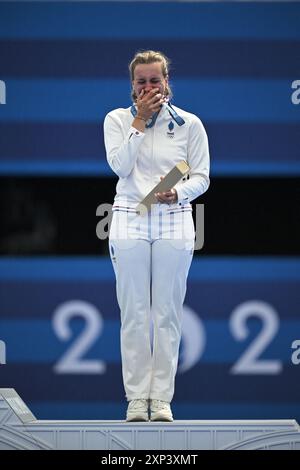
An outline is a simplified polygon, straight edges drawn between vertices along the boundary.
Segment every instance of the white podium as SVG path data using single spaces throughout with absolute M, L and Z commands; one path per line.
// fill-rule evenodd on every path
M 0 450 L 51 450 L 62 449 L 85 450 L 172 450 L 259 450 L 300 450 L 300 429 L 298 423 L 294 420 L 267 420 L 177 421 L 170 423 L 127 423 L 123 421 L 59 421 L 37 420 L 14 389 L 0 389 Z

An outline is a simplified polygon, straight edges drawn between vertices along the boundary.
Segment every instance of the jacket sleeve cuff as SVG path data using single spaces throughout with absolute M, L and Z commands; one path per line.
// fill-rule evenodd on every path
M 183 188 L 179 186 L 180 187 L 175 187 L 177 186 L 173 187 L 176 189 L 177 193 L 178 200 L 177 202 L 181 205 L 185 203 L 189 202 L 188 197 L 184 196 L 183 192 Z
M 134 127 L 133 126 L 129 129 L 128 136 L 129 139 L 132 138 L 133 135 L 138 137 L 142 137 L 146 134 L 145 133 L 140 131 Z

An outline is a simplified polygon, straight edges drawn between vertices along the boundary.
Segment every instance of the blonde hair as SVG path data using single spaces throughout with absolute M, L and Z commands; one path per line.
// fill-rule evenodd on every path
M 171 61 L 160 51 L 147 50 L 145 51 L 138 51 L 132 60 L 129 65 L 129 70 L 131 82 L 134 80 L 134 71 L 136 66 L 140 64 L 151 64 L 157 62 L 161 63 L 162 73 L 165 79 L 169 76 L 169 70 Z M 165 91 L 166 96 L 171 99 L 173 95 L 172 91 L 168 83 L 167 83 Z M 133 88 L 132 87 L 131 94 L 131 98 L 135 103 L 137 96 Z

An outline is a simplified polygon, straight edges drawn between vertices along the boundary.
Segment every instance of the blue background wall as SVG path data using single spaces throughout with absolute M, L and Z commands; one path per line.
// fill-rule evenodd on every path
M 174 103 L 199 115 L 205 123 L 210 137 L 212 156 L 212 174 L 300 174 L 298 145 L 299 107 L 292 104 L 292 81 L 299 79 L 300 8 L 298 3 L 196 3 L 124 2 L 22 3 L 0 3 L 0 31 L 1 79 L 5 80 L 7 88 L 7 103 L 0 112 L 1 152 L 0 172 L 23 172 L 111 174 L 106 164 L 102 136 L 102 119 L 109 110 L 131 104 L 127 65 L 138 48 L 162 49 L 173 60 L 173 69 L 170 76 L 175 96 Z
M 121 3 L 0 3 L 0 79 L 6 82 L 6 105 L 0 105 L 0 172 L 2 176 L 97 175 L 108 179 L 112 174 L 105 159 L 101 124 L 106 113 L 113 108 L 130 106 L 130 97 L 127 64 L 138 48 L 162 49 L 172 60 L 171 80 L 175 104 L 197 114 L 203 121 L 209 135 L 212 159 L 212 176 L 299 176 L 299 138 L 300 106 L 292 103 L 292 81 L 299 79 L 300 21 L 300 4 L 296 3 Z M 300 337 L 299 302 L 300 258 L 266 257 L 200 257 L 192 263 L 186 300 L 183 336 L 174 407 L 177 419 L 296 418 L 300 421 L 300 367 L 292 363 L 292 342 Z M 0 339 L 6 342 L 8 363 L 0 368 L 0 386 L 15 387 L 39 418 L 57 418 L 122 419 L 126 407 L 121 375 L 119 339 L 119 318 L 112 267 L 107 257 L 51 257 L 4 257 L 0 258 Z

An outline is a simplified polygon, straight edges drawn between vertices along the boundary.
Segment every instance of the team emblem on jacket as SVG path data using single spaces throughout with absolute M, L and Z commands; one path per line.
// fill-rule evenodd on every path
M 174 128 L 174 124 L 171 120 L 168 126 L 169 131 L 167 131 L 167 135 L 169 138 L 173 138 L 174 136 L 174 132 L 172 132 Z

